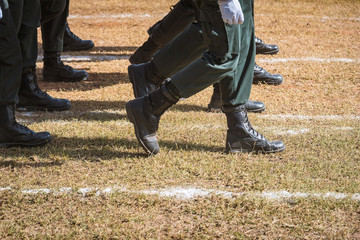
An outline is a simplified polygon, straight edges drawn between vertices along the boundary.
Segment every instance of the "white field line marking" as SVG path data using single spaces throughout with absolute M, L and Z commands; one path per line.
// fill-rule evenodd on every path
M 265 59 L 261 59 L 257 60 L 257 62 L 262 63 L 269 63 L 288 62 L 311 62 L 330 63 L 335 62 L 354 63 L 359 63 L 360 61 L 360 59 L 339 58 L 324 58 L 312 57 L 308 57 L 306 58 L 281 58 Z
M 98 20 L 102 19 L 106 20 L 107 19 L 115 20 L 114 19 L 134 18 L 138 18 L 163 17 L 168 12 L 163 12 L 165 13 L 154 14 L 156 15 L 144 14 L 133 14 L 129 13 L 117 14 L 109 14 L 111 15 L 104 14 L 84 15 L 69 15 L 68 19 L 85 19 L 89 20 L 94 19 Z M 334 17 L 322 16 L 304 15 L 300 15 L 296 16 L 296 15 L 292 17 L 294 17 L 314 19 L 320 19 L 320 21 L 332 20 L 355 21 L 360 21 L 360 18 L 356 17 Z M 272 15 L 274 14 L 257 14 L 257 16 L 267 16 Z
M 148 18 L 158 16 L 161 14 L 157 15 L 143 14 L 133 14 L 127 13 L 129 14 L 124 13 L 126 14 L 112 14 L 110 15 L 106 14 L 88 15 L 69 15 L 68 18 L 71 19 L 110 19 L 135 18 Z M 163 15 L 162 13 L 161 16 Z M 166 14 L 165 12 L 164 14 Z
M 271 114 L 273 115 L 265 114 L 257 114 L 256 116 L 263 118 L 278 120 L 360 120 L 360 115 L 304 115 L 282 114 Z M 113 114 L 126 114 L 125 109 L 120 109 L 118 110 L 98 110 L 78 112 L 67 111 L 61 112 L 52 112 L 51 115 L 54 116 L 65 116 L 63 115 L 70 116 L 84 115 L 88 114 L 90 115 Z M 37 117 L 41 116 L 40 113 L 34 112 L 17 111 L 15 116 L 30 117 Z M 217 113 L 208 113 L 211 114 L 219 114 Z
M 323 58 L 313 57 L 310 57 L 306 58 L 279 58 L 265 59 L 261 59 L 257 60 L 257 62 L 262 63 L 275 63 L 282 62 L 280 63 L 289 62 L 311 62 L 330 63 L 334 62 L 355 63 L 360 63 L 360 59 L 338 58 Z M 66 62 L 80 62 L 103 61 L 107 61 L 120 60 L 129 59 L 129 55 L 109 55 L 103 54 L 105 55 L 81 55 L 77 56 L 73 55 L 63 55 L 62 54 L 61 59 Z M 43 58 L 43 56 L 38 56 L 37 61 L 41 62 Z
M 281 115 L 260 115 L 261 117 L 276 120 L 281 120 L 279 119 L 286 120 L 290 120 L 288 119 L 295 120 L 360 120 L 360 116 L 352 115 L 315 115 L 311 116 L 307 115 L 293 115 L 287 114 L 283 115 L 279 114 Z
M 0 188 L 0 191 L 17 191 L 26 194 L 79 194 L 85 197 L 89 195 L 101 196 L 102 195 L 117 193 L 130 193 L 150 195 L 157 195 L 161 197 L 169 197 L 184 200 L 192 199 L 202 197 L 206 197 L 212 194 L 218 195 L 226 198 L 230 198 L 242 196 L 248 196 L 256 198 L 263 198 L 269 200 L 278 200 L 294 198 L 310 198 L 327 199 L 344 200 L 348 199 L 360 201 L 360 194 L 358 193 L 353 194 L 332 192 L 320 193 L 309 193 L 299 192 L 291 193 L 285 190 L 279 191 L 249 192 L 234 192 L 211 189 L 204 189 L 193 187 L 182 187 L 175 187 L 160 189 L 152 189 L 135 191 L 122 187 L 93 188 L 92 187 L 82 188 L 77 190 L 68 187 L 64 187 L 57 189 L 41 188 L 35 189 L 16 189 L 8 187 Z

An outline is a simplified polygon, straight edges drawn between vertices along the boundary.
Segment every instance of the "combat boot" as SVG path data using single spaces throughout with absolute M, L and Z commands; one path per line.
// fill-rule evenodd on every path
M 136 98 L 148 95 L 152 92 L 158 89 L 160 85 L 164 82 L 165 78 L 159 74 L 157 74 L 158 71 L 151 61 L 150 63 L 134 64 L 130 65 L 128 68 L 128 75 L 131 83 L 132 83 L 134 95 L 135 97 Z
M 256 50 L 256 54 L 260 54 L 271 55 L 275 54 L 279 52 L 279 47 L 277 45 L 271 44 L 267 44 L 265 43 L 260 39 L 256 37 L 255 38 Z
M 64 34 L 63 43 L 63 51 L 78 51 L 90 49 L 94 47 L 94 45 L 93 41 L 89 40 L 83 40 L 76 35 L 71 31 L 67 22 L 66 21 L 66 26 Z
M 253 129 L 248 119 L 246 109 L 244 105 L 238 105 L 240 106 L 223 107 L 223 111 L 226 115 L 228 128 L 227 132 L 226 143 L 226 152 L 229 153 L 251 152 L 260 153 L 271 153 L 280 152 L 284 150 L 286 145 L 281 141 L 269 141 L 263 136 Z
M 36 68 L 34 67 L 23 68 L 21 84 L 18 95 L 19 97 L 19 102 L 16 107 L 18 111 L 38 111 L 36 110 L 45 111 L 62 111 L 69 110 L 71 105 L 69 100 L 65 99 L 60 99 L 54 98 L 49 95 L 45 92 L 40 89 L 37 82 Z
M 212 112 L 221 112 L 222 101 L 221 99 L 219 85 L 220 84 L 216 83 L 213 86 L 213 93 L 211 97 L 210 103 L 208 105 L 208 110 Z M 265 105 L 263 102 L 257 101 L 252 101 L 250 100 L 245 103 L 245 106 L 248 112 L 260 113 L 264 111 L 265 109 Z
M 256 64 L 255 63 L 254 69 L 253 84 L 260 84 L 275 85 L 279 85 L 283 83 L 283 79 L 282 75 L 278 74 L 272 74 L 268 72 L 264 69 Z
M 16 122 L 15 117 L 15 111 L 13 105 L 0 105 L 0 147 L 21 146 L 27 147 L 45 145 L 43 144 L 49 143 L 52 139 L 51 135 L 47 132 L 39 132 L 37 133 L 22 125 Z
M 126 103 L 126 108 L 127 116 L 129 120 L 134 126 L 136 137 L 138 141 L 146 152 L 150 155 L 154 155 L 158 153 L 160 149 L 157 139 L 156 132 L 158 128 L 160 118 L 164 112 L 178 101 L 178 98 L 173 95 L 168 89 L 166 85 L 162 85 L 161 88 L 149 94 L 148 96 L 137 98 Z
M 57 52 L 50 52 L 45 51 L 44 54 L 43 80 L 49 82 L 77 82 L 87 80 L 88 76 L 87 72 L 82 70 L 75 70 L 71 67 L 67 65 L 65 65 L 62 61 L 59 53 Z

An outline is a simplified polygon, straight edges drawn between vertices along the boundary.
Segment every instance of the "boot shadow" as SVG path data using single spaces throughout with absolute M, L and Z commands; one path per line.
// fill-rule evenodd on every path
M 118 84 L 125 84 L 130 83 L 128 77 L 128 73 L 121 73 L 117 72 L 111 73 L 90 73 L 88 79 L 89 80 L 78 82 L 44 82 L 42 79 L 42 69 L 38 69 L 37 74 L 39 81 L 38 83 L 40 88 L 45 91 L 57 91 L 61 90 L 66 92 L 75 90 L 80 91 L 87 91 L 115 85 Z

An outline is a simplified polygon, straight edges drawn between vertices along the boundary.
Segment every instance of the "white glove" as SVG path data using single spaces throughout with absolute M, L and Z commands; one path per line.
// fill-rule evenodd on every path
M 225 23 L 232 24 L 242 24 L 244 21 L 244 17 L 241 6 L 239 2 L 239 0 L 218 0 L 219 7 L 221 12 L 222 18 Z
M 0 19 L 2 19 L 2 10 L 0 5 Z

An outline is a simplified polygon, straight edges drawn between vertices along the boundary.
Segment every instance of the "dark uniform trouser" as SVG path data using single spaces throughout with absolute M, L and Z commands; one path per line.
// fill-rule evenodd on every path
M 9 0 L 10 8 L 14 21 L 16 28 L 18 39 L 19 39 L 22 57 L 22 62 L 23 68 L 28 67 L 32 67 L 36 66 L 36 62 L 38 54 L 37 27 L 41 26 L 40 25 L 40 18 L 42 23 L 50 21 L 64 11 L 65 7 L 65 0 Z
M 21 54 L 17 37 L 14 23 L 9 9 L 7 0 L 0 0 L 0 5 L 3 13 L 3 17 L 0 21 L 0 105 L 8 105 L 17 103 L 18 100 L 17 95 L 20 86 L 21 76 Z
M 219 82 L 223 105 L 228 106 L 233 106 L 245 103 L 249 99 L 251 88 L 255 58 L 254 30 L 253 11 L 253 0 L 239 0 L 243 11 L 245 20 L 242 25 L 230 25 L 223 22 L 218 6 L 217 1 L 211 0 L 198 0 L 195 10 L 199 13 L 197 18 L 199 26 L 193 24 L 173 41 L 166 46 L 154 56 L 154 63 L 156 67 L 163 76 L 171 76 L 174 72 L 169 71 L 169 69 L 177 69 L 186 65 L 193 61 L 190 65 L 175 74 L 172 78 L 172 83 L 177 89 L 182 97 L 190 97 L 214 83 Z M 201 58 L 197 59 L 201 50 L 206 49 Z
M 45 23 L 42 23 L 41 27 L 42 35 L 43 47 L 44 51 L 55 52 L 59 52 L 63 51 L 63 40 L 66 23 L 69 12 L 69 0 L 66 0 L 64 10 L 61 12 L 62 13 L 51 20 Z M 46 16 L 52 14 L 49 11 L 42 8 L 42 18 Z M 43 2 L 42 5 L 43 7 Z

